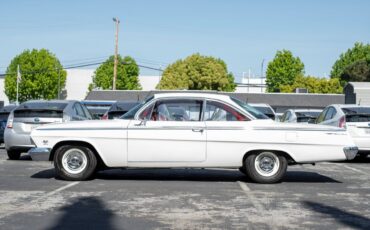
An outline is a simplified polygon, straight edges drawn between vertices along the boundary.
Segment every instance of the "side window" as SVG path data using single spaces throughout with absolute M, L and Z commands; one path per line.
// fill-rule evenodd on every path
M 328 110 L 328 111 L 325 116 L 325 120 L 324 118 L 325 122 L 326 120 L 330 120 L 333 116 L 335 111 L 334 108 L 330 107 Z
M 140 113 L 138 118 L 140 119 L 138 120 L 149 120 L 151 116 L 154 105 L 154 103 L 148 107 L 143 111 Z
M 198 100 L 184 99 L 182 100 L 163 100 L 157 101 L 152 111 L 151 120 L 156 121 L 201 121 L 202 108 L 203 100 Z
M 84 112 L 87 119 L 92 120 L 93 119 L 91 113 L 90 112 L 86 107 L 86 106 L 80 104 L 80 105 L 83 109 Z
M 289 110 L 286 115 L 286 119 L 287 121 L 291 119 L 291 113 Z
M 207 121 L 248 121 L 249 119 L 245 116 L 231 107 L 225 104 L 219 102 L 213 101 L 207 101 L 206 103 L 206 107 L 204 113 L 204 120 Z
M 284 122 L 286 120 L 287 112 L 285 112 L 280 119 L 280 121 Z
M 320 123 L 324 121 L 325 116 L 328 110 L 329 109 L 325 109 L 325 111 L 324 109 L 318 117 L 316 123 Z
M 82 117 L 86 117 L 83 110 L 82 106 L 78 103 L 75 103 L 74 107 L 76 115 Z

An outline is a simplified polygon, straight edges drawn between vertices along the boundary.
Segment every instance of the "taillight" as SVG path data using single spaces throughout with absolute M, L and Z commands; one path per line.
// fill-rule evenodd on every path
M 7 126 L 6 127 L 11 129 L 12 127 L 13 129 L 13 121 L 14 115 L 11 113 L 8 118 L 7 122 Z
M 108 112 L 104 114 L 101 118 L 101 120 L 108 120 Z
M 346 128 L 346 125 L 345 116 L 342 116 L 339 121 L 339 127 L 342 128 Z

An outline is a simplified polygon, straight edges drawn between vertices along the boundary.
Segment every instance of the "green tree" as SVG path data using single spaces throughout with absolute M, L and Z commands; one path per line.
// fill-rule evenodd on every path
M 230 92 L 235 90 L 236 86 L 233 75 L 228 72 L 226 63 L 222 60 L 209 56 L 204 56 L 197 53 L 188 57 L 183 60 L 179 60 L 167 67 L 164 71 L 161 80 L 157 86 L 157 89 L 178 89 L 201 90 L 211 90 L 226 91 Z
M 118 54 L 117 76 L 116 83 L 116 90 L 137 90 L 142 89 L 138 79 L 139 73 L 139 68 L 135 60 L 131 57 L 127 56 L 123 58 Z M 114 56 L 110 56 L 105 62 L 100 65 L 94 73 L 93 79 L 93 83 L 89 87 L 90 92 L 94 88 L 99 87 L 103 89 L 112 89 L 113 83 L 114 60 Z
M 280 91 L 280 85 L 287 85 L 292 84 L 297 76 L 304 74 L 304 65 L 301 61 L 299 57 L 294 57 L 291 51 L 285 50 L 277 51 L 277 52 L 273 60 L 267 65 L 266 80 L 267 88 L 268 92 L 276 92 Z
M 353 48 L 349 49 L 344 53 L 341 54 L 339 58 L 334 64 L 331 71 L 331 78 L 340 78 L 346 68 L 347 67 L 356 62 L 362 60 L 364 60 L 369 57 L 370 53 L 370 44 L 365 44 L 357 42 L 354 46 Z M 345 83 L 344 78 L 341 83 Z
M 356 82 L 370 81 L 370 54 L 367 60 L 361 60 L 357 61 L 350 65 L 346 67 L 340 77 L 341 80 L 345 82 L 353 81 Z
M 26 50 L 12 59 L 12 60 L 6 71 L 5 84 L 5 93 L 11 102 L 16 100 L 17 67 L 19 64 L 21 76 L 21 80 L 19 83 L 19 101 L 21 102 L 33 99 L 53 99 L 58 98 L 58 86 L 60 86 L 60 91 L 65 88 L 66 72 L 61 68 L 63 68 L 59 61 L 54 54 L 45 49 L 35 50 Z
M 297 88 L 307 88 L 309 93 L 321 93 L 326 94 L 328 93 L 339 94 L 343 92 L 343 89 L 340 83 L 339 79 L 334 79 L 318 78 L 311 76 L 305 76 L 301 75 L 297 77 L 296 77 L 295 81 L 291 84 L 285 85 L 281 85 L 280 88 L 281 92 L 287 93 L 291 93 Z

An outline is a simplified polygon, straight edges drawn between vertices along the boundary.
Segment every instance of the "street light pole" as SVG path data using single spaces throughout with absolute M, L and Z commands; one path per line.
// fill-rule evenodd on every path
M 120 22 L 118 18 L 116 17 L 112 19 L 115 22 L 116 26 L 115 43 L 115 49 L 114 66 L 113 79 L 113 83 L 112 90 L 116 90 L 116 85 L 117 73 L 118 55 L 118 42 L 119 24 Z

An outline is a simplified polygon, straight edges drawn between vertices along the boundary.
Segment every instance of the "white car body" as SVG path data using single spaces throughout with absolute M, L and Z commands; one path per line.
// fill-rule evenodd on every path
M 361 108 L 365 109 L 370 110 L 370 106 L 363 105 L 347 104 L 343 105 L 339 104 L 334 104 L 326 107 L 317 119 L 317 123 L 321 125 L 335 126 L 336 127 L 342 126 L 347 129 L 354 142 L 360 151 L 370 151 L 370 119 L 365 117 L 364 121 L 358 121 L 354 122 L 347 118 L 346 119 L 346 114 L 343 110 L 354 108 L 361 109 Z M 367 115 L 369 116 L 369 112 Z
M 93 148 L 107 167 L 156 167 L 160 168 L 167 167 L 202 167 L 239 168 L 243 166 L 243 159 L 249 152 L 262 150 L 277 151 L 285 154 L 291 163 L 309 163 L 325 161 L 340 161 L 353 158 L 353 154 L 345 153 L 344 148 L 351 148 L 355 146 L 352 140 L 344 129 L 324 126 L 304 124 L 292 124 L 278 123 L 269 119 L 257 120 L 227 96 L 211 94 L 178 93 L 174 94 L 157 94 L 137 112 L 134 119 L 130 120 L 89 121 L 71 122 L 60 124 L 46 125 L 33 130 L 31 136 L 33 141 L 38 148 L 51 150 L 51 154 L 63 143 L 83 143 Z M 162 100 L 179 99 L 195 99 L 215 101 L 227 104 L 247 116 L 251 121 L 155 121 L 138 119 L 138 115 L 153 103 L 157 103 Z

